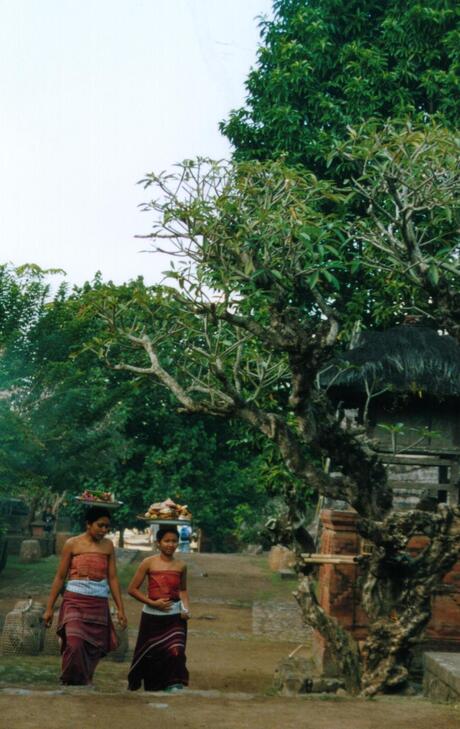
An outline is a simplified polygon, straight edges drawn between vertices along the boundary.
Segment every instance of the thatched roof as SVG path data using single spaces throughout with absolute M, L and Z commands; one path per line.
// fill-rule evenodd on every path
M 365 392 L 365 381 L 377 391 L 387 386 L 391 392 L 424 393 L 431 396 L 441 398 L 460 396 L 460 347 L 452 337 L 445 335 L 440 335 L 434 330 L 421 326 L 412 326 L 402 325 L 382 332 L 369 330 L 362 332 L 356 346 L 343 354 L 324 375 L 323 384 L 333 387 L 345 388 L 358 392 Z

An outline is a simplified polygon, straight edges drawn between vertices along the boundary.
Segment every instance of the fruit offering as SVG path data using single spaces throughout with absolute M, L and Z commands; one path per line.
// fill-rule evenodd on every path
M 114 503 L 115 499 L 114 494 L 110 492 L 100 491 L 91 491 L 86 488 L 79 498 L 80 500 L 89 501 L 108 503 Z
M 162 502 L 153 503 L 144 514 L 144 518 L 155 520 L 190 520 L 192 516 L 186 505 L 178 505 L 169 498 Z

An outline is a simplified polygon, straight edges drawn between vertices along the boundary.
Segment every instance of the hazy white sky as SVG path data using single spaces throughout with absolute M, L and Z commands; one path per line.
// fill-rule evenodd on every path
M 64 267 L 71 283 L 82 283 L 100 269 L 104 277 L 120 282 L 141 274 L 150 282 L 158 281 L 166 263 L 153 255 L 141 254 L 142 243 L 133 237 L 149 230 L 148 214 L 138 212 L 137 206 L 147 195 L 136 183 L 147 171 L 164 169 L 186 157 L 204 155 L 218 158 L 230 156 L 229 144 L 219 133 L 217 124 L 245 99 L 244 81 L 254 60 L 259 37 L 257 16 L 271 13 L 271 0 L 0 0 L 0 142 L 2 146 L 0 174 L 0 212 L 1 262 L 33 262 L 45 267 Z

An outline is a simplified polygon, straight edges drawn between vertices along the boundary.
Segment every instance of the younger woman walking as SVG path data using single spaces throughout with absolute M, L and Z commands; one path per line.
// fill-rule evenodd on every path
M 186 578 L 186 564 L 173 558 L 179 542 L 177 529 L 170 527 L 161 527 L 157 535 L 157 543 L 159 554 L 147 558 L 141 563 L 128 588 L 128 593 L 143 604 L 139 633 L 133 659 L 128 676 L 129 690 L 138 690 L 143 684 L 146 691 L 178 691 L 188 684 L 185 650 L 187 629 L 187 622 L 190 617 Z M 148 582 L 148 595 L 141 591 L 142 583 L 147 576 Z

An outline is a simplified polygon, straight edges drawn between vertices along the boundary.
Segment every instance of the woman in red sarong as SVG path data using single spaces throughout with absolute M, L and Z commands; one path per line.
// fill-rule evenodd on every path
M 174 559 L 174 553 L 178 546 L 178 534 L 176 529 L 169 527 L 159 528 L 157 536 L 158 555 L 151 556 L 141 563 L 128 588 L 128 593 L 144 604 L 136 647 L 128 676 L 129 690 L 138 690 L 143 682 L 145 691 L 177 691 L 188 685 L 185 650 L 187 630 L 187 622 L 190 617 L 186 578 L 186 565 Z M 148 581 L 148 594 L 143 593 L 140 588 L 147 575 Z
M 105 537 L 110 528 L 110 515 L 106 508 L 94 506 L 86 511 L 86 533 L 67 540 L 63 548 L 60 563 L 52 585 L 46 609 L 43 617 L 46 627 L 50 627 L 53 619 L 53 608 L 67 577 L 68 581 L 60 609 L 57 632 L 61 640 L 62 670 L 61 683 L 68 685 L 90 685 L 98 660 L 117 647 L 115 632 L 110 616 L 108 600 L 109 589 L 116 604 L 118 621 L 122 628 L 126 628 L 127 623 L 117 576 L 113 543 Z

